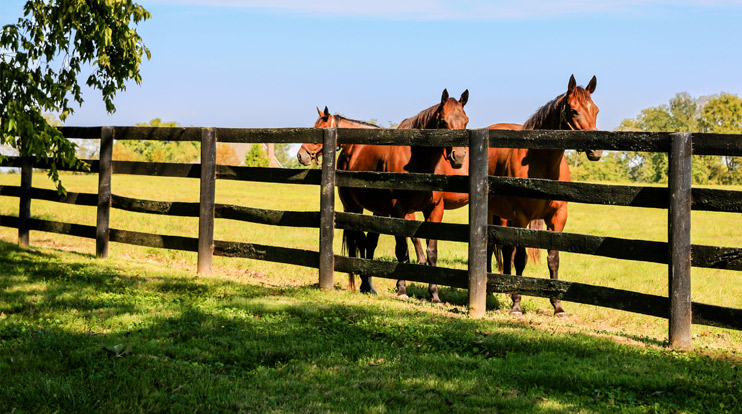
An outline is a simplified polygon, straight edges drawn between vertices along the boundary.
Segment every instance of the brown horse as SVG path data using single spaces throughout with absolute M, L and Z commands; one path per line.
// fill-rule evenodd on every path
M 455 168 L 460 168 L 465 157 L 465 151 L 457 148 L 419 147 L 388 145 L 367 145 L 353 144 L 344 146 L 338 158 L 337 168 L 341 170 L 356 171 L 433 173 L 442 174 L 446 163 Z M 371 211 L 374 215 L 404 218 L 417 211 L 423 211 L 427 221 L 440 222 L 443 216 L 443 193 L 433 191 L 386 190 L 339 187 L 338 191 L 345 212 L 362 213 L 364 209 Z M 463 108 L 468 99 L 468 90 L 464 92 L 459 100 L 449 97 L 448 92 L 444 90 L 440 102 L 412 117 L 401 122 L 399 129 L 408 129 L 465 128 L 468 120 Z M 369 233 L 366 238 L 360 231 L 344 231 L 344 242 L 350 255 L 354 257 L 358 254 L 364 255 L 368 259 L 373 259 L 373 255 L 378 242 L 379 233 Z M 396 241 L 395 254 L 399 262 L 409 262 L 409 254 L 405 237 L 395 236 Z M 427 257 L 424 262 L 432 266 L 437 265 L 437 240 L 428 240 Z M 364 293 L 376 293 L 370 276 L 362 276 L 360 291 Z M 429 290 L 433 302 L 440 302 L 437 285 L 430 285 Z M 397 286 L 399 297 L 406 297 L 405 281 L 399 280 Z
M 339 115 L 331 115 L 326 105 L 323 111 L 317 108 L 319 118 L 315 123 L 314 128 L 350 128 L 373 129 L 380 129 L 380 126 L 357 120 L 349 119 Z M 307 166 L 312 163 L 319 164 L 318 157 L 322 155 L 323 143 L 304 143 L 297 152 L 298 161 L 303 165 Z M 343 148 L 344 144 L 339 146 Z
M 350 119 L 339 115 L 331 115 L 326 105 L 323 111 L 317 108 L 319 116 L 314 126 L 316 128 L 358 128 L 369 129 L 382 128 L 377 125 L 357 120 Z M 303 165 L 307 166 L 313 163 L 319 165 L 319 158 L 322 154 L 323 147 L 323 143 L 303 143 L 297 153 L 298 161 Z M 448 210 L 461 208 L 468 204 L 469 197 L 468 193 L 461 193 L 445 192 L 443 195 L 444 209 Z M 447 175 L 460 175 L 467 176 L 469 171 L 469 160 L 467 151 L 461 168 L 456 169 L 452 167 L 450 163 L 442 163 L 443 169 L 443 173 Z M 426 263 L 427 260 L 421 242 L 416 238 L 412 238 L 412 242 L 416 252 L 418 263 Z M 415 213 L 410 213 L 405 218 L 411 220 L 416 220 Z M 354 284 L 351 280 L 350 286 L 354 289 Z M 368 253 L 362 255 L 366 257 Z M 344 144 L 339 146 L 343 148 Z
M 591 99 L 591 95 L 595 90 L 597 81 L 594 76 L 585 88 L 577 86 L 574 76 L 570 77 L 567 91 L 542 107 L 523 124 L 492 124 L 489 129 L 522 129 L 527 130 L 544 129 L 567 130 L 597 130 L 596 123 L 598 108 Z M 535 178 L 565 181 L 570 181 L 569 169 L 562 149 L 558 150 L 549 149 L 489 148 L 489 175 L 525 178 Z M 490 196 L 488 203 L 489 215 L 492 221 L 525 229 L 532 221 L 543 220 L 550 231 L 563 231 L 567 218 L 567 205 L 566 201 L 533 199 L 527 198 Z M 515 265 L 516 275 L 521 276 L 526 264 L 526 248 L 516 247 L 513 261 Z M 559 250 L 548 250 L 548 266 L 551 279 L 558 279 Z M 513 246 L 502 246 L 502 257 L 503 273 L 510 274 Z M 521 295 L 512 294 L 513 304 L 510 313 L 521 314 Z M 555 315 L 562 316 L 566 315 L 559 300 L 551 299 Z M 594 162 L 600 159 L 603 151 L 595 150 L 587 150 L 587 157 Z M 488 257 L 492 251 L 495 246 L 488 246 Z

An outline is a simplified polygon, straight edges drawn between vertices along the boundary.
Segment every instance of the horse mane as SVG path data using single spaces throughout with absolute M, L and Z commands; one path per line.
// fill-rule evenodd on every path
M 340 120 L 344 120 L 355 123 L 363 125 L 370 128 L 376 128 L 381 129 L 382 127 L 378 125 L 369 123 L 369 122 L 352 119 L 348 118 L 338 115 L 334 115 L 334 117 Z
M 416 115 L 412 117 L 406 119 L 401 122 L 397 128 L 398 129 L 425 129 L 431 121 L 435 115 L 436 111 L 440 104 L 436 104 L 422 111 Z
M 555 111 L 559 111 L 562 101 L 566 96 L 566 92 L 558 96 L 541 107 L 523 124 L 523 129 L 526 130 L 540 129 L 553 118 Z M 578 96 L 582 100 L 589 98 L 589 94 L 583 87 L 576 87 L 572 93 Z

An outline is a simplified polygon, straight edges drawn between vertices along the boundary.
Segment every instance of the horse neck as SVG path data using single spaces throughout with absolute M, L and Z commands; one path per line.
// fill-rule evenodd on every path
M 544 177 L 542 178 L 558 177 L 562 160 L 564 156 L 564 149 L 528 149 L 526 152 L 531 168 L 538 168 Z M 561 102 L 565 95 L 563 95 L 548 103 L 526 122 L 523 126 L 523 130 L 559 130 L 563 129 L 560 115 L 561 107 Z
M 437 147 L 410 147 L 410 158 L 407 169 L 412 172 L 435 172 L 438 164 L 445 161 L 443 155 L 443 148 Z

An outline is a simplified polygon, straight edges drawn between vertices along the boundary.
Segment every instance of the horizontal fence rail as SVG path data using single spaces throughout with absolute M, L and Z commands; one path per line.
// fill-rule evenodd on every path
M 338 129 L 328 142 L 328 130 L 309 128 L 281 128 L 247 129 L 238 128 L 60 127 L 67 138 L 132 140 L 202 141 L 207 131 L 219 142 L 240 143 L 293 142 L 392 145 L 435 146 L 469 146 L 473 130 L 372 130 Z M 203 202 L 196 203 L 144 200 L 112 194 L 68 193 L 61 197 L 56 191 L 30 187 L 30 178 L 21 186 L 0 186 L 0 195 L 58 202 L 74 205 L 101 207 L 101 200 L 111 208 L 140 213 L 200 218 L 201 226 L 214 226 L 203 220 L 227 219 L 277 226 L 320 228 L 322 212 L 273 210 L 214 203 L 212 212 L 203 215 Z M 669 209 L 670 192 L 666 187 L 593 184 L 489 176 L 486 183 L 491 201 L 501 197 L 519 197 L 607 205 Z M 486 291 L 507 292 L 560 299 L 671 319 L 669 298 L 573 282 L 491 274 L 487 275 Z M 481 130 L 490 148 L 594 149 L 649 152 L 669 152 L 678 134 L 655 132 Z M 628 260 L 668 264 L 668 243 L 492 226 L 487 226 L 485 237 L 492 243 L 541 248 Z M 322 178 L 328 173 L 315 169 L 280 169 L 215 165 L 212 178 L 202 172 L 200 164 L 189 164 L 110 161 L 110 170 L 99 160 L 87 160 L 87 167 L 69 170 L 98 173 L 108 170 L 113 174 L 198 178 L 202 181 L 218 179 L 327 186 Z M 199 238 L 151 234 L 105 227 L 107 240 L 101 239 L 101 228 L 26 217 L 22 200 L 20 217 L 0 215 L 0 226 L 18 228 L 20 233 L 35 230 L 143 246 L 198 252 L 200 262 L 203 249 Z M 469 243 L 469 225 L 425 222 L 334 212 L 333 228 Z M 470 193 L 469 176 L 335 171 L 334 186 L 390 190 L 444 191 Z M 390 263 L 333 255 L 330 267 L 336 271 L 469 288 L 468 271 L 404 263 Z M 250 243 L 213 240 L 210 245 L 213 255 L 271 261 L 322 269 L 320 252 Z M 742 248 L 689 245 L 691 266 L 742 271 Z M 742 212 L 742 191 L 690 188 L 691 208 L 699 211 Z M 742 156 L 742 135 L 693 133 L 692 153 L 698 155 Z M 691 302 L 692 323 L 742 329 L 742 310 Z M 28 162 L 19 157 L 4 157 L 0 165 L 21 168 Z M 34 168 L 48 168 L 46 159 L 35 159 Z

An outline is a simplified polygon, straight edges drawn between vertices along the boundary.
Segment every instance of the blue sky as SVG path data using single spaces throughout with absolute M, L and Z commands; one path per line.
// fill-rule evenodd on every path
M 116 97 L 117 113 L 108 116 L 96 92 L 86 92 L 86 103 L 67 120 L 67 125 L 129 125 L 158 117 L 187 126 L 254 127 L 310 127 L 316 119 L 316 106 L 357 119 L 378 119 L 383 127 L 406 118 L 439 101 L 444 87 L 456 98 L 468 87 L 471 96 L 466 107 L 472 129 L 498 122 L 523 122 L 542 105 L 564 91 L 571 73 L 584 86 L 594 74 L 598 80 L 594 101 L 600 108 L 598 128 L 615 129 L 623 118 L 634 117 L 644 108 L 665 103 L 678 92 L 687 92 L 695 97 L 726 92 L 742 95 L 742 1 L 539 0 L 511 1 L 456 0 L 362 1 L 327 0 L 316 2 L 293 0 L 144 0 L 140 2 L 154 16 L 137 27 L 153 57 L 142 65 L 143 84 L 132 84 Z M 0 6 L 0 24 L 12 23 L 21 15 L 23 0 L 3 0 Z

